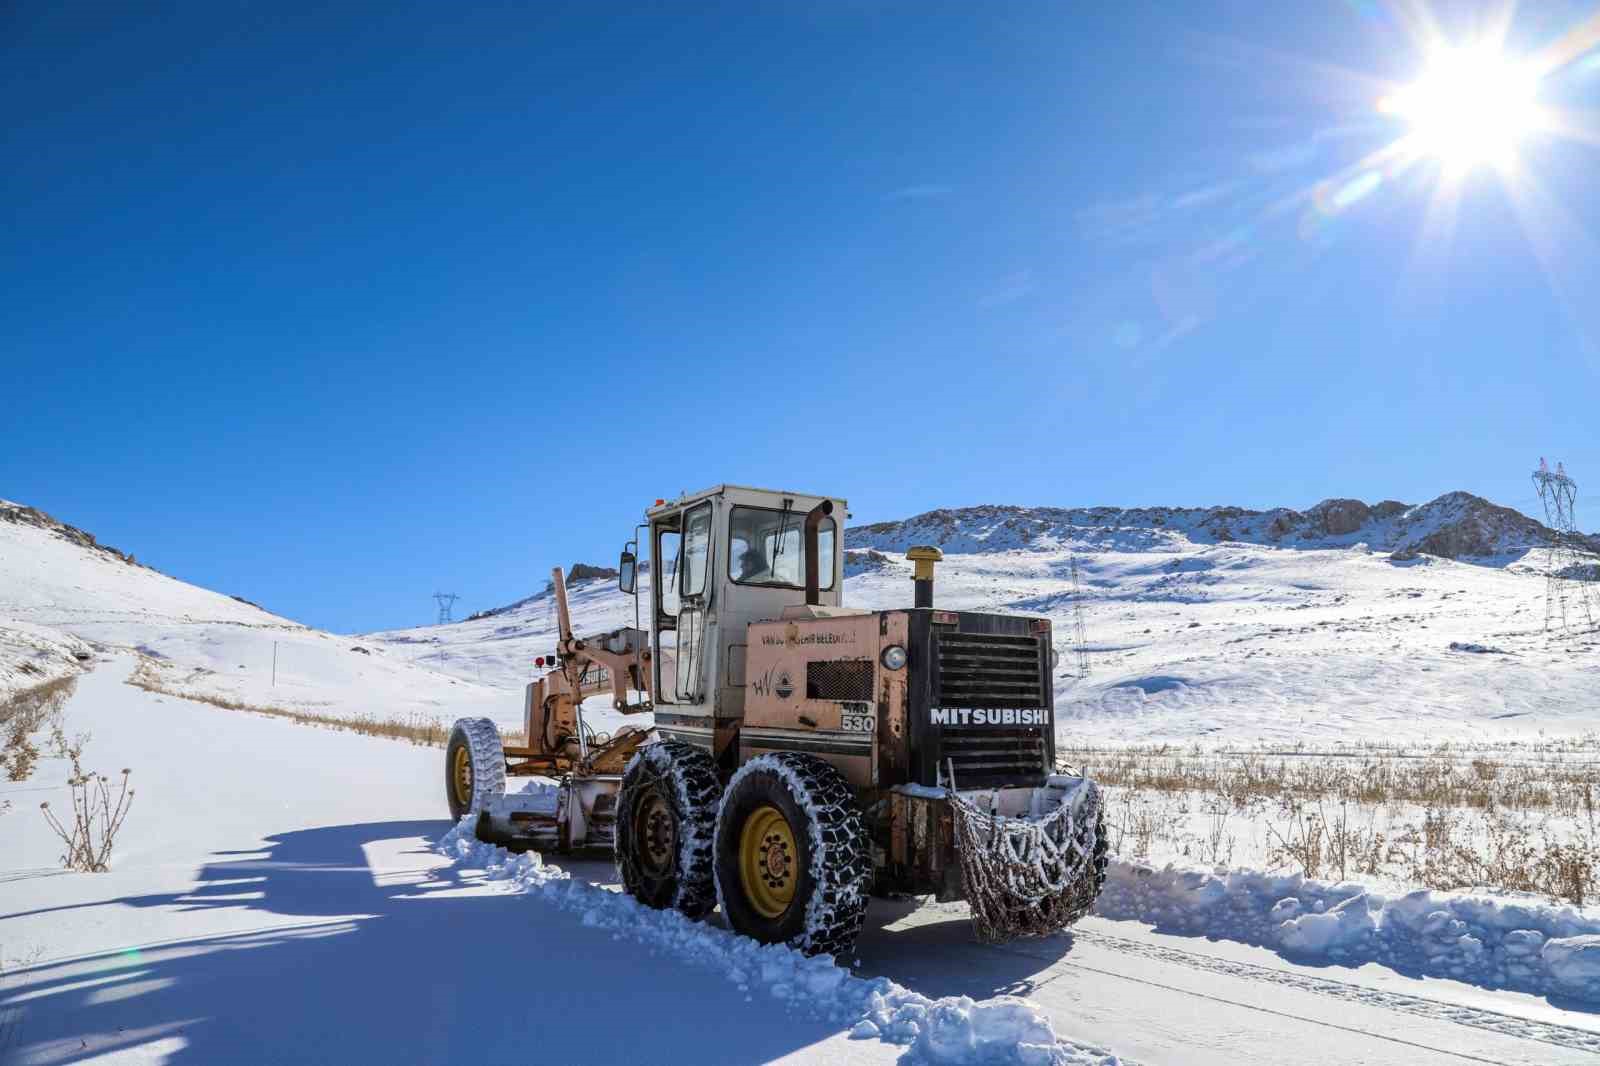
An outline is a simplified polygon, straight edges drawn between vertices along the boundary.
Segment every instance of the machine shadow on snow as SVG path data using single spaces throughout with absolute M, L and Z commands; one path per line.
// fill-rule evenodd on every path
M 1068 959 L 1073 947 L 1071 932 L 998 945 L 983 944 L 975 939 L 971 919 L 964 913 L 913 901 L 874 900 L 855 954 L 861 965 L 853 971 L 862 977 L 886 977 L 928 997 L 965 996 L 980 1000 L 999 995 L 1029 996 L 1053 965 Z M 902 919 L 919 914 L 919 921 L 902 924 Z
M 971 919 L 963 908 L 939 907 L 915 900 L 873 899 L 868 907 L 863 930 L 851 957 L 837 961 L 860 978 L 884 977 L 931 998 L 965 995 L 979 1000 L 997 995 L 1028 995 L 1037 984 L 1036 979 L 1053 965 L 1067 959 L 1073 947 L 1071 934 L 1032 939 L 995 947 L 975 941 Z M 615 863 L 597 855 L 560 858 L 559 865 L 574 877 L 601 888 L 620 888 Z M 720 910 L 706 917 L 707 924 L 728 928 Z M 902 923 L 915 914 L 919 921 Z
M 718 974 L 686 966 L 675 979 L 651 982 L 636 994 L 651 1007 L 648 1031 L 617 1021 L 627 982 L 643 965 L 638 945 L 601 938 L 533 895 L 448 893 L 464 888 L 458 866 L 415 862 L 451 825 L 442 821 L 384 821 L 277 833 L 258 850 L 221 853 L 199 870 L 194 891 L 133 897 L 100 906 L 202 911 L 235 908 L 261 912 L 262 921 L 231 920 L 234 931 L 13 969 L 0 985 L 0 1045 L 9 1061 L 78 1062 L 160 1041 L 163 1060 L 178 1066 L 250 1061 L 455 1063 L 529 1060 L 528 1025 L 542 1019 L 534 1060 L 557 1062 L 693 1061 L 739 1063 L 776 1059 L 836 1034 L 831 1024 L 793 1016 L 782 1026 L 761 1025 L 738 989 Z M 401 861 L 394 870 L 368 863 L 375 845 Z M 266 926 L 267 915 L 299 917 L 303 922 Z M 705 1040 L 709 1018 L 717 1018 L 722 1040 Z M 560 973 L 559 979 L 532 981 L 540 970 Z

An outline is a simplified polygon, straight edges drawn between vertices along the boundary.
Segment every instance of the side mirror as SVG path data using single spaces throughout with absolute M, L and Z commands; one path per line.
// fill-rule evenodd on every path
M 624 594 L 633 595 L 636 589 L 636 557 L 632 552 L 624 551 L 620 555 L 618 581 L 619 588 Z

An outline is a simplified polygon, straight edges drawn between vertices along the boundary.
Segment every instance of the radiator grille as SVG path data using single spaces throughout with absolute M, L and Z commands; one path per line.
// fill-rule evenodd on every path
M 806 669 L 806 698 L 811 699 L 839 701 L 871 702 L 873 698 L 874 664 L 871 660 L 808 661 Z
M 942 732 L 940 771 L 945 772 L 953 762 L 956 788 L 986 785 L 1000 780 L 1013 781 L 1046 772 L 1045 740 L 1039 727 L 947 727 Z
M 938 635 L 938 706 L 977 708 L 1036 708 L 1045 706 L 1040 639 L 1034 636 L 945 632 Z

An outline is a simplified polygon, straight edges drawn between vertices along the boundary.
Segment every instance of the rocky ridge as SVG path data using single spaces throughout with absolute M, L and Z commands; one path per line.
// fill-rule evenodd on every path
M 113 547 L 99 543 L 94 536 L 86 531 L 65 523 L 38 509 L 0 499 L 0 520 L 17 524 L 28 525 L 45 530 L 70 543 L 107 555 L 130 565 L 141 566 L 132 554 L 123 552 Z
M 1355 499 L 1327 499 L 1301 512 L 1287 507 L 1260 511 L 1234 507 L 1184 508 L 1035 508 L 993 505 L 931 511 L 905 520 L 854 527 L 846 531 L 846 545 L 853 550 L 904 551 L 913 544 L 929 543 L 957 553 L 1080 545 L 1086 550 L 1150 550 L 1175 537 L 1194 543 L 1242 542 L 1293 548 L 1334 548 L 1362 543 L 1402 561 L 1425 555 L 1451 559 L 1488 560 L 1547 545 L 1554 534 L 1535 519 L 1459 490 L 1417 506 L 1387 499 L 1373 504 Z M 1585 537 L 1586 548 L 1600 552 L 1600 538 Z

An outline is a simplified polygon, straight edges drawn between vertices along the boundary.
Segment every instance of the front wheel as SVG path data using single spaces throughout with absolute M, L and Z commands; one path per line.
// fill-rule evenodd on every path
M 843 954 L 854 944 L 864 921 L 872 872 L 868 835 L 851 787 L 834 767 L 810 755 L 788 752 L 760 756 L 745 764 L 730 781 L 718 815 L 715 846 L 717 891 L 726 917 L 734 930 L 765 943 L 785 943 L 807 954 Z
M 446 798 L 452 819 L 458 821 L 464 815 L 482 810 L 489 799 L 505 791 L 505 758 L 498 726 L 489 718 L 463 719 L 454 722 L 446 750 L 445 769 Z

